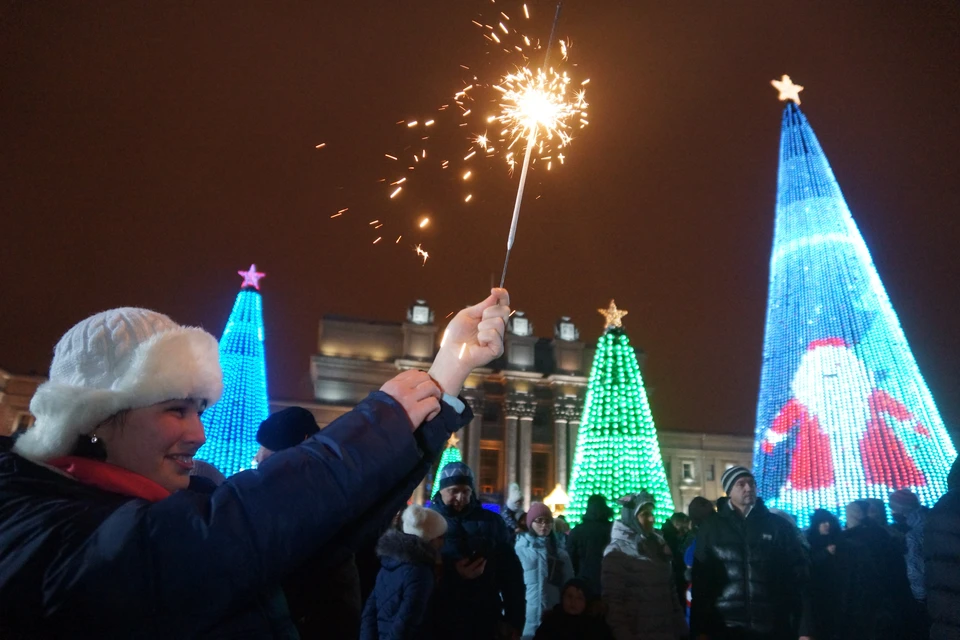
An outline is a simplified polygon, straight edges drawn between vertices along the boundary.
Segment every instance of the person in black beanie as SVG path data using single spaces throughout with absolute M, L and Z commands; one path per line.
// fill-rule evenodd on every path
M 334 637 L 352 638 L 359 636 L 362 611 L 360 580 L 355 558 L 355 548 L 339 546 L 333 550 L 327 550 L 323 556 L 310 559 L 301 569 L 285 579 L 282 585 L 293 620 L 302 639 Z M 321 430 L 311 412 L 299 406 L 291 406 L 272 415 L 262 422 L 255 437 L 261 446 L 255 458 L 258 466 L 275 453 L 298 445 Z
M 272 415 L 262 422 L 256 434 L 256 439 L 260 447 L 254 459 L 258 466 L 276 452 L 296 446 L 320 431 L 313 414 L 308 410 L 298 406 L 291 406 Z

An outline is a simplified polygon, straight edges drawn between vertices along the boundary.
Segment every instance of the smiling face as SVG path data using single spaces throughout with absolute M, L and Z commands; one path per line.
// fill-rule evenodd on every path
M 187 399 L 167 401 L 146 407 L 127 411 L 121 419 L 108 421 L 100 425 L 94 432 L 103 443 L 106 451 L 106 462 L 123 468 L 150 479 L 172 492 L 187 488 L 195 454 L 205 442 L 204 427 L 200 420 L 200 407 L 197 401 Z

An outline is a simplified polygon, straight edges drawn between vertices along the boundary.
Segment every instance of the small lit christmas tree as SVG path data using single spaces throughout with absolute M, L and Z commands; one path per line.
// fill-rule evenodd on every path
M 452 462 L 458 462 L 462 461 L 462 456 L 458 445 L 459 441 L 455 433 L 451 435 L 441 456 L 431 489 L 433 496 L 439 489 L 440 473 L 444 466 Z
M 628 312 L 619 310 L 612 300 L 609 308 L 599 310 L 606 318 L 606 331 L 598 342 L 588 387 L 574 460 L 569 505 L 564 513 L 571 524 L 580 523 L 589 497 L 594 494 L 603 495 L 616 512 L 616 501 L 623 496 L 644 490 L 654 495 L 656 524 L 662 525 L 674 510 L 656 432 L 636 355 L 622 326 L 622 318 Z
M 256 433 L 260 424 L 269 414 L 264 344 L 264 329 L 259 281 L 265 274 L 256 271 L 255 265 L 251 265 L 249 270 L 238 272 L 244 279 L 220 342 L 220 361 L 223 372 L 224 389 L 222 399 L 203 413 L 201 418 L 206 430 L 206 443 L 198 453 L 198 457 L 211 463 L 227 476 L 251 467 L 258 448 Z

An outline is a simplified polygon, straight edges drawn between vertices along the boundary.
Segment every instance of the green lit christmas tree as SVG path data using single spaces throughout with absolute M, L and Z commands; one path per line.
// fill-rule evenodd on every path
M 602 494 L 616 511 L 616 501 L 623 496 L 644 490 L 652 494 L 656 499 L 655 513 L 657 526 L 662 525 L 674 510 L 654 423 L 636 356 L 622 325 L 622 319 L 628 312 L 620 310 L 612 300 L 609 308 L 599 310 L 606 318 L 606 330 L 598 342 L 589 382 L 574 460 L 570 494 L 571 500 L 565 514 L 572 525 L 582 520 L 589 495 Z
M 462 461 L 462 456 L 458 446 L 459 442 L 456 434 L 451 434 L 446 447 L 441 456 L 431 489 L 434 495 L 439 489 L 440 473 L 444 466 L 452 462 L 457 462 Z

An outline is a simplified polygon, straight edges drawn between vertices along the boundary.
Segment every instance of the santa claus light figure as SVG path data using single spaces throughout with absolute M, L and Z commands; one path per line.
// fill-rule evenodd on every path
M 851 347 L 841 337 L 813 340 L 801 358 L 791 384 L 792 397 L 781 409 L 765 433 L 760 445 L 761 452 L 769 455 L 795 431 L 787 481 L 774 503 L 796 509 L 816 505 L 836 509 L 858 498 L 873 497 L 884 499 L 895 489 L 909 489 L 915 492 L 927 484 L 927 480 L 896 431 L 906 428 L 929 440 L 930 432 L 902 402 L 875 384 L 872 375 Z

